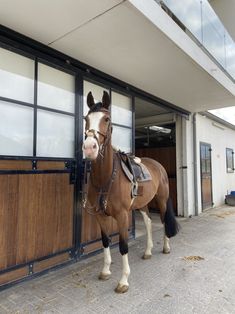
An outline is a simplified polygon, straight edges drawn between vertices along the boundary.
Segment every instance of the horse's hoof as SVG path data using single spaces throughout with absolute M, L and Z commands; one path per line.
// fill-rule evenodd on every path
M 117 293 L 121 293 L 119 294 L 127 292 L 129 288 L 129 286 L 127 285 L 122 285 L 119 283 L 115 289 L 116 294 Z
M 163 249 L 163 254 L 169 254 L 170 252 L 170 250 L 168 249 Z
M 152 255 L 148 254 L 144 254 L 142 257 L 143 260 L 151 259 Z
M 111 275 L 112 274 L 105 274 L 101 272 L 99 275 L 98 279 L 101 280 L 105 281 L 109 279 L 110 279 Z

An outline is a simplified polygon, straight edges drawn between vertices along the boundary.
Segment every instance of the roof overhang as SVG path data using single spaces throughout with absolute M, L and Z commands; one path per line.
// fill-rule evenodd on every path
M 234 84 L 221 70 L 171 19 L 153 0 L 146 2 L 135 0 L 130 1 L 112 0 L 65 0 L 57 1 L 7 0 L 9 1 L 0 0 L 1 7 L 0 14 L 0 19 L 3 25 L 64 53 L 125 82 L 188 111 L 195 112 L 235 105 L 235 89 Z

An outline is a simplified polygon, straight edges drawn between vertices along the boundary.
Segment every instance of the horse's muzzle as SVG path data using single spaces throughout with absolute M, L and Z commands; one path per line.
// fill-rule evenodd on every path
M 93 137 L 88 136 L 85 140 L 82 148 L 86 158 L 90 159 L 91 160 L 95 160 L 97 158 L 99 151 L 99 146 L 97 140 Z

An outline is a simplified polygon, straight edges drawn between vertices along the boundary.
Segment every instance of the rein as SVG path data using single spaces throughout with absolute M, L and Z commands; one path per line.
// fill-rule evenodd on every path
M 95 205 L 89 206 L 87 205 L 88 195 L 88 183 L 87 185 L 87 189 L 83 192 L 82 203 L 83 208 L 90 214 L 93 215 L 99 214 L 101 210 L 101 212 L 108 216 L 107 211 L 107 206 L 109 195 L 111 188 L 116 176 L 117 172 L 117 157 L 115 152 L 113 160 L 113 167 L 111 176 L 108 181 L 104 186 L 100 187 L 95 185 L 92 178 L 92 174 L 90 174 L 90 183 L 96 191 L 98 195 Z M 103 162 L 104 158 L 105 149 L 107 145 L 111 138 L 112 128 L 110 121 L 106 134 L 96 130 L 92 129 L 86 131 L 85 134 L 87 136 L 93 136 L 96 140 L 98 144 L 99 142 L 96 134 L 100 134 L 104 137 L 104 141 L 102 145 L 100 145 L 98 156 Z M 84 187 L 86 186 L 87 176 L 88 171 L 87 170 L 87 165 L 88 161 L 86 159 L 85 163 L 84 174 Z
M 106 215 L 109 216 L 107 212 L 107 207 L 109 195 L 111 188 L 116 176 L 117 172 L 117 167 L 118 159 L 116 153 L 114 154 L 113 163 L 113 167 L 111 176 L 108 181 L 105 185 L 101 187 L 95 186 L 92 179 L 92 175 L 90 173 L 90 182 L 96 191 L 98 195 L 95 205 L 88 206 L 87 204 L 88 196 L 87 198 L 88 192 L 88 184 L 86 191 L 83 192 L 83 196 L 82 205 L 84 209 L 86 209 L 87 212 L 92 215 L 96 215 L 100 213 L 101 212 Z M 87 172 L 87 160 L 85 164 L 84 177 L 84 187 L 86 186 Z

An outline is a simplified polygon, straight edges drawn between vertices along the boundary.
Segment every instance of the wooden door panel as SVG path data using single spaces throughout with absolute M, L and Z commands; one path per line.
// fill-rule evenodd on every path
M 0 160 L 0 170 L 32 170 L 32 161 L 28 160 Z
M 8 267 L 24 263 L 71 248 L 73 244 L 73 200 L 74 186 L 69 183 L 69 173 L 47 173 L 45 174 L 22 174 L 0 175 L 0 269 L 4 269 Z
M 177 190 L 176 169 L 176 147 L 172 146 L 172 147 L 147 148 L 137 149 L 136 152 L 136 156 L 143 157 L 148 157 L 153 159 L 161 163 L 166 170 L 169 179 L 169 183 L 170 197 L 171 197 L 175 214 L 177 214 Z M 149 206 L 154 212 L 156 209 L 156 203 L 157 202 L 154 201 L 150 202 Z
M 203 200 L 204 207 L 210 205 L 211 205 L 211 178 L 209 177 L 203 177 L 202 180 L 203 199 L 202 202 Z

